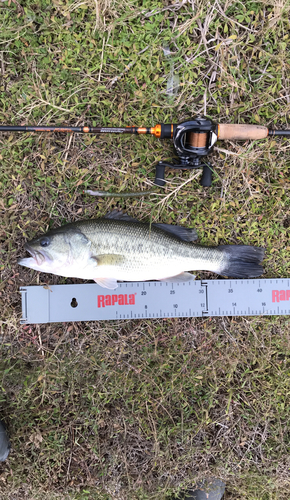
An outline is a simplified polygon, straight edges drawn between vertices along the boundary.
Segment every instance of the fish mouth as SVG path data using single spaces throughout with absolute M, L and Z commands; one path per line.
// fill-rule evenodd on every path
M 37 250 L 36 250 L 27 243 L 25 245 L 25 250 L 30 254 L 32 258 L 39 267 L 46 259 L 48 257 L 43 253 Z M 18 262 L 21 263 L 21 260 L 31 260 L 29 259 L 22 259 Z

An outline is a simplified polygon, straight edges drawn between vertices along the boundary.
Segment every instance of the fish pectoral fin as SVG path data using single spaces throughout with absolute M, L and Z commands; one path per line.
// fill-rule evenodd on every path
M 162 279 L 158 280 L 160 281 L 167 282 L 171 282 L 175 283 L 180 282 L 187 282 L 195 280 L 195 278 L 196 276 L 188 272 L 184 272 L 180 274 L 178 274 L 178 275 Z
M 118 287 L 117 280 L 113 278 L 97 278 L 93 280 L 100 286 L 104 288 L 110 289 L 114 290 L 115 289 Z
M 97 268 L 104 266 L 103 272 L 106 274 L 105 268 L 108 268 L 119 265 L 124 259 L 123 255 L 113 254 L 101 254 L 90 258 L 95 261 Z M 98 277 L 93 280 L 100 286 L 104 288 L 111 289 L 115 289 L 118 287 L 117 280 L 114 278 Z
M 99 254 L 101 255 L 92 256 L 91 259 L 92 259 L 96 262 L 97 266 L 112 266 L 121 264 L 124 260 L 124 256 L 123 255 L 115 254 Z
M 194 241 L 198 239 L 198 235 L 195 229 L 191 228 L 186 228 L 179 226 L 167 224 L 159 223 L 153 223 L 152 226 L 160 229 L 171 234 L 177 238 L 183 241 L 189 242 Z

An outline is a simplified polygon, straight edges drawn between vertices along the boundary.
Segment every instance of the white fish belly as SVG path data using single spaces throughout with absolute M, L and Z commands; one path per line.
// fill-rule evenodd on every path
M 196 271 L 201 270 L 218 271 L 216 263 L 212 262 L 205 262 L 205 259 L 179 258 L 174 259 L 164 259 L 162 262 L 160 259 L 148 261 L 138 261 L 138 259 L 131 263 L 129 262 L 124 266 L 112 265 L 108 266 L 104 265 L 97 267 L 91 279 L 102 278 L 111 278 L 122 281 L 135 281 L 160 280 L 172 277 L 180 274 L 186 271 Z

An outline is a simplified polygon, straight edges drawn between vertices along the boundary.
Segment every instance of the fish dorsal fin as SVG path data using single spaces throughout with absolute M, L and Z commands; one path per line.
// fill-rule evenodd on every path
M 179 239 L 189 242 L 194 241 L 198 239 L 198 236 L 196 230 L 192 228 L 184 228 L 184 227 L 167 224 L 157 223 L 153 223 L 152 226 L 160 229 L 173 235 Z
M 195 280 L 195 275 L 192 274 L 188 272 L 184 272 L 180 274 L 178 274 L 178 275 L 162 279 L 159 281 L 168 282 L 174 282 L 178 283 L 182 282 L 186 282 Z
M 117 280 L 113 278 L 96 278 L 94 281 L 100 286 L 104 288 L 111 289 L 115 289 L 118 287 Z
M 106 219 L 110 219 L 126 221 L 131 222 L 139 222 L 138 220 L 133 218 L 127 214 L 122 212 L 121 210 L 115 209 L 111 212 L 110 212 L 103 217 Z
M 192 228 L 185 228 L 177 225 L 173 225 L 160 223 L 152 223 L 151 226 L 162 230 L 171 234 L 180 240 L 189 242 L 197 240 L 198 236 L 196 230 Z M 139 222 L 138 220 L 133 218 L 127 214 L 123 213 L 121 210 L 115 209 L 113 211 L 107 214 L 104 218 L 109 219 L 120 220 L 130 222 Z

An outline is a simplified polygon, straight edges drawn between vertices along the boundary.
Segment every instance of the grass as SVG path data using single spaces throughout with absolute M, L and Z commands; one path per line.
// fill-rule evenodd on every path
M 164 499 L 212 474 L 227 482 L 225 500 L 289 500 L 289 357 L 290 353 L 289 318 L 283 317 L 220 318 L 105 322 L 21 326 L 20 285 L 65 283 L 69 280 L 20 268 L 16 260 L 23 255 L 25 239 L 68 221 L 101 216 L 116 206 L 142 220 L 196 226 L 202 245 L 241 243 L 266 246 L 265 277 L 289 277 L 289 143 L 282 139 L 247 142 L 219 142 L 210 158 L 215 172 L 212 188 L 200 187 L 198 171 L 190 183 L 191 171 L 167 171 L 167 185 L 153 196 L 139 199 L 95 198 L 82 194 L 88 188 L 114 192 L 148 190 L 154 181 L 154 162 L 172 155 L 172 143 L 145 137 L 92 136 L 1 133 L 0 140 L 1 279 L 0 288 L 1 324 L 1 418 L 7 423 L 13 446 L 9 459 L 0 466 L 0 498 L 134 500 Z M 141 125 L 181 121 L 203 112 L 219 123 L 254 123 L 276 128 L 289 128 L 289 2 L 165 2 L 38 0 L 0 2 L 0 122 L 4 124 Z M 166 96 L 166 85 L 172 64 L 181 81 L 177 97 Z M 172 51 L 171 60 L 165 57 L 162 49 L 168 44 Z M 197 277 L 215 279 L 216 275 L 203 272 Z

